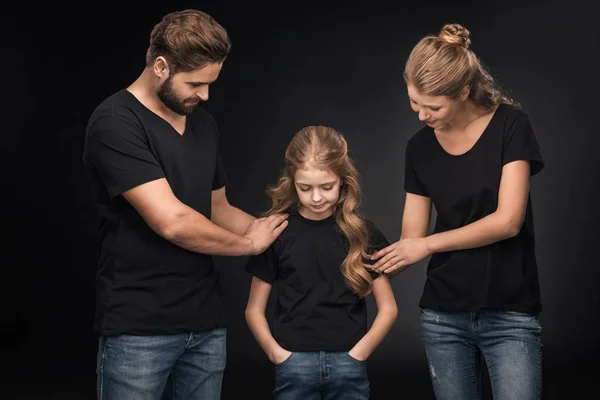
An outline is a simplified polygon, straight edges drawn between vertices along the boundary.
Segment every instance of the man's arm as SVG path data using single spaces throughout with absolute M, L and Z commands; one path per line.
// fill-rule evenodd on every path
M 276 215 L 252 221 L 244 235 L 234 233 L 215 224 L 201 214 L 177 199 L 165 178 L 161 178 L 140 185 L 123 193 L 124 198 L 135 208 L 150 227 L 159 235 L 179 246 L 188 250 L 204 254 L 234 256 L 258 254 L 265 250 L 279 235 L 287 225 L 287 215 Z
M 244 235 L 249 226 L 256 218 L 249 214 L 230 204 L 226 196 L 226 190 L 224 186 L 222 188 L 212 191 L 212 210 L 211 221 L 215 224 L 227 230 L 240 235 Z

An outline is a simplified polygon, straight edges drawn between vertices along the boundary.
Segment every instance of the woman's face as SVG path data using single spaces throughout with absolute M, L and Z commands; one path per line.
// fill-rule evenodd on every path
M 429 126 L 435 129 L 441 129 L 452 125 L 457 113 L 461 108 L 464 102 L 463 98 L 455 99 L 445 96 L 429 96 L 421 93 L 409 83 L 407 86 L 410 103 L 413 110 L 418 113 L 419 120 L 424 122 Z

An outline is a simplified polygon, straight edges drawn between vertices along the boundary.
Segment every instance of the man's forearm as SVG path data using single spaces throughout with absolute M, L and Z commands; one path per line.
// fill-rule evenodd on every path
M 213 255 L 240 256 L 252 254 L 253 248 L 253 241 L 241 235 L 244 233 L 238 234 L 223 228 L 213 223 L 201 214 L 190 208 L 189 208 L 173 218 L 167 227 L 163 232 L 159 232 L 164 238 L 179 246 L 188 250 L 200 253 Z
M 212 222 L 221 227 L 229 231 L 243 236 L 252 221 L 256 219 L 255 217 L 229 204 L 218 207 L 215 207 L 212 211 Z

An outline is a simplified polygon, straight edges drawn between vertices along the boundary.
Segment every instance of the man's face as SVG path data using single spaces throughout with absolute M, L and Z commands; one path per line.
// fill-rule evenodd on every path
M 222 67 L 222 63 L 216 64 L 209 64 L 201 68 L 188 72 L 181 72 L 174 74 L 170 74 L 160 87 L 157 92 L 158 97 L 169 109 L 178 114 L 183 115 L 188 115 L 193 112 L 199 102 L 208 100 L 209 96 L 209 85 L 217 79 Z

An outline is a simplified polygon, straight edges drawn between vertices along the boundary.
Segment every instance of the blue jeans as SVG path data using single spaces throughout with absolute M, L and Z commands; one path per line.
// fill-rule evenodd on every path
M 481 354 L 487 366 L 494 400 L 541 400 L 542 385 L 542 358 L 541 327 L 537 316 L 518 312 L 502 311 L 460 312 L 452 313 L 423 309 L 421 313 L 421 332 L 425 347 L 432 384 L 437 400 L 481 400 Z
M 220 398 L 222 379 L 226 362 L 226 328 L 221 328 L 208 331 L 160 336 L 138 336 L 124 335 L 112 337 L 100 337 L 97 361 L 97 400 L 136 400 L 187 399 L 217 400 Z
M 347 352 L 294 352 L 283 362 L 275 366 L 275 387 L 274 394 L 276 400 L 364 400 L 369 398 L 370 391 L 365 362 L 354 359 Z

